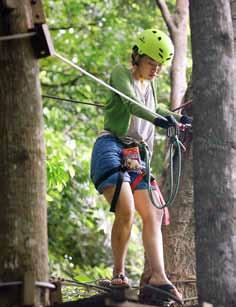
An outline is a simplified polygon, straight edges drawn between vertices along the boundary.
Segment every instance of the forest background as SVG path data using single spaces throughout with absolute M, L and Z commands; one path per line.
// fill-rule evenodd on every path
M 112 271 L 112 262 L 110 244 L 110 234 L 113 216 L 109 211 L 109 206 L 96 191 L 89 178 L 90 158 L 93 144 L 99 132 L 103 127 L 103 108 L 47 98 L 43 98 L 47 160 L 48 187 L 47 191 L 50 275 L 73 278 L 82 282 L 87 282 L 106 277 L 111 277 Z M 44 5 L 48 23 L 54 42 L 57 51 L 104 81 L 109 83 L 109 76 L 113 66 L 119 63 L 130 65 L 130 55 L 137 33 L 147 28 L 155 27 L 167 32 L 165 24 L 155 1 L 147 0 L 138 1 L 106 0 L 102 1 L 96 0 L 85 1 L 79 0 L 55 1 L 45 0 Z M 88 78 L 53 58 L 49 58 L 40 61 L 40 75 L 43 95 L 51 95 L 83 102 L 105 104 L 109 96 L 109 91 Z M 127 274 L 137 285 L 143 269 L 143 252 L 141 239 L 140 224 L 137 216 L 133 230 L 127 260 Z M 163 165 L 165 137 L 162 130 L 157 130 L 156 137 L 156 148 L 152 165 L 154 172 L 160 179 Z M 159 102 L 169 106 L 170 84 L 169 69 L 165 69 L 159 79 L 159 86 L 158 90 Z M 175 9 L 175 1 L 167 1 L 170 11 Z M 188 64 L 188 76 L 191 72 L 191 60 L 189 55 Z

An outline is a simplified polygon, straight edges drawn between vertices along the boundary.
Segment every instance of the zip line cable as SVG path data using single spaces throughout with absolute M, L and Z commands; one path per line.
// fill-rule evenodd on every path
M 90 78 L 94 80 L 101 85 L 116 93 L 117 94 L 122 97 L 129 101 L 138 106 L 140 106 L 140 103 L 116 89 L 102 80 L 96 77 L 78 65 L 67 59 L 56 52 L 55 52 L 54 56 L 56 57 L 65 63 L 79 71 L 84 74 Z M 157 117 L 163 120 L 167 121 L 167 119 L 157 113 L 156 112 Z
M 57 96 L 47 95 L 42 95 L 43 98 L 47 98 L 55 100 L 65 101 L 70 102 L 77 104 L 81 104 L 93 106 L 99 107 L 103 108 L 105 106 L 100 104 L 94 103 L 85 102 L 74 100 L 75 99 L 62 98 Z
M 102 80 L 96 77 L 78 65 L 77 65 L 56 52 L 53 55 L 65 63 L 92 79 L 101 85 L 105 87 L 114 92 L 120 96 L 131 102 L 137 106 L 140 106 L 140 103 L 116 89 Z M 0 36 L 0 41 L 4 41 L 9 40 L 18 39 L 30 37 L 36 35 L 36 34 L 37 33 L 34 32 L 30 33 L 22 33 L 6 36 Z M 167 119 L 159 114 L 155 113 L 157 117 L 165 121 L 167 121 Z M 85 104 L 91 105 L 92 104 L 86 103 L 82 103 Z M 47 97 L 50 98 L 55 99 L 57 98 Z M 71 100 L 71 102 L 76 102 Z M 60 100 L 62 99 L 57 99 Z
M 4 36 L 0 36 L 0 41 L 7 41 L 17 39 L 21 39 L 31 37 L 36 35 L 36 33 L 35 32 L 31 32 L 29 33 L 22 33 L 10 35 Z
M 102 80 L 96 77 L 78 65 L 77 65 L 71 61 L 70 61 L 61 55 L 56 52 L 53 55 L 65 63 L 69 65 L 87 76 L 92 79 L 96 81 L 96 82 L 112 91 L 129 101 L 134 103 L 136 105 L 140 106 L 140 103 L 116 89 Z M 0 36 L 0 41 L 4 41 L 17 39 L 21 39 L 31 37 L 36 35 L 36 32 L 31 32 L 29 33 L 22 33 L 5 36 Z M 58 100 L 69 101 L 69 102 L 78 103 L 82 104 L 95 106 L 100 107 L 104 107 L 104 106 L 97 104 L 90 103 L 84 102 L 80 102 L 75 100 L 69 99 L 64 99 L 54 96 L 46 95 L 42 95 L 42 97 Z M 157 117 L 163 120 L 167 121 L 167 119 L 159 114 L 157 113 L 156 112 Z

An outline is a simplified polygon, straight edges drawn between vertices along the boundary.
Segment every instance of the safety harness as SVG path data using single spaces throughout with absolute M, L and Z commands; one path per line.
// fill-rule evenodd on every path
M 128 144 L 122 143 L 124 147 L 123 152 L 122 165 L 113 168 L 103 174 L 95 183 L 96 189 L 104 181 L 112 175 L 118 172 L 118 179 L 117 177 L 116 187 L 111 204 L 110 211 L 115 212 L 116 207 L 124 177 L 124 173 L 127 171 L 137 171 L 137 176 L 130 184 L 132 191 L 134 191 L 137 185 L 145 178 L 148 184 L 148 191 L 152 203 L 156 208 L 161 209 L 168 207 L 173 204 L 174 201 L 178 192 L 181 174 L 181 147 L 185 152 L 186 148 L 179 139 L 180 133 L 186 135 L 191 126 L 189 125 L 178 124 L 167 129 L 167 136 L 169 140 L 169 146 L 170 192 L 166 202 L 163 198 L 158 185 L 154 177 L 151 173 L 150 162 L 150 152 L 148 146 L 145 142 L 133 142 Z M 174 154 L 177 159 L 177 175 L 174 179 Z M 145 167 L 142 168 L 141 161 L 145 161 Z M 120 143 L 122 141 L 118 138 L 117 138 Z M 128 165 L 130 164 L 136 164 L 134 165 Z
M 147 154 L 143 150 L 144 146 L 148 146 L 143 142 L 139 142 L 133 141 L 128 144 L 123 142 L 118 138 L 116 139 L 122 143 L 123 147 L 122 154 L 122 162 L 120 166 L 112 168 L 103 174 L 95 183 L 95 187 L 98 188 L 99 185 L 113 174 L 118 173 L 118 179 L 117 177 L 116 187 L 111 203 L 110 211 L 115 212 L 116 203 L 117 203 L 124 178 L 124 173 L 127 171 L 137 171 L 137 175 L 133 182 L 131 182 L 131 188 L 133 192 L 137 185 L 141 182 L 146 175 L 144 169 L 141 165 L 141 155 L 143 160 L 143 154 Z M 135 166 L 129 164 L 136 162 Z

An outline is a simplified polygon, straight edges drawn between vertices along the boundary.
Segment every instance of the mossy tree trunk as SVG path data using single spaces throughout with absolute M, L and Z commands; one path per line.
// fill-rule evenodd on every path
M 0 42 L 0 74 L 1 78 L 0 87 L 0 206 L 0 278 L 1 282 L 23 281 L 26 272 L 31 272 L 37 281 L 48 281 L 48 276 L 47 223 L 46 210 L 45 148 L 43 138 L 43 126 L 42 103 L 40 94 L 39 71 L 37 61 L 34 57 L 29 38 Z M 16 7 L 13 11 L 4 11 L 1 1 L 1 14 L 0 31 L 1 35 L 7 35 L 27 32 L 26 21 L 26 9 L 31 1 L 15 1 Z M 0 306 L 20 306 L 22 302 L 22 286 L 0 288 Z M 35 298 L 35 306 L 45 306 L 47 299 L 45 295 L 41 299 L 38 294 Z

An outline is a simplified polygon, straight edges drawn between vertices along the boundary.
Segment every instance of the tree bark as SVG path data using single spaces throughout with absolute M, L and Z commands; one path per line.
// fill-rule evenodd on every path
M 48 281 L 47 223 L 46 208 L 45 149 L 43 137 L 43 126 L 42 103 L 40 93 L 39 72 L 37 61 L 34 57 L 29 38 L 0 42 L 0 73 L 1 77 L 0 90 L 0 208 L 0 278 L 1 282 L 23 281 L 27 271 L 38 281 Z M 0 35 L 7 35 L 27 32 L 25 10 L 30 1 L 16 1 L 17 8 L 11 12 L 3 9 L 3 3 L 1 0 L 1 10 Z M 23 286 L 0 288 L 0 306 L 19 306 L 24 304 L 21 299 Z M 47 294 L 43 294 L 41 298 L 39 291 L 35 287 L 34 306 L 47 306 Z M 25 289 L 27 294 L 27 284 Z
M 174 57 L 172 62 L 171 73 L 171 105 L 173 109 L 174 109 L 180 106 L 187 87 L 186 75 L 187 61 L 187 30 L 189 13 L 188 12 L 189 0 L 176 0 L 176 5 L 175 12 L 172 16 L 171 14 L 165 1 L 166 0 L 156 0 L 156 3 L 160 10 L 167 26 L 175 48 L 175 52 Z
M 236 0 L 232 0 L 230 1 L 231 7 L 231 14 L 233 26 L 234 36 L 234 52 L 235 54 L 236 46 L 236 34 L 235 36 L 236 32 Z
M 193 174 L 191 136 L 190 134 L 189 140 L 186 144 L 187 148 L 186 152 L 182 151 L 182 166 L 180 186 L 178 194 L 174 203 L 169 209 L 170 215 L 170 225 L 163 227 L 163 231 L 166 273 L 172 281 L 176 281 L 177 286 L 183 294 L 184 298 L 197 297 L 196 286 L 196 268 L 195 245 L 194 234 L 195 236 L 195 226 L 193 206 Z M 192 87 L 190 83 L 184 98 L 185 102 L 192 100 Z M 165 174 L 164 179 L 163 190 L 168 192 L 168 181 L 167 174 Z M 187 106 L 183 113 L 192 116 L 192 106 Z
M 235 202 L 236 196 L 236 177 L 235 173 L 236 165 L 236 135 L 235 124 L 236 116 L 234 91 L 233 46 L 233 31 L 230 6 L 230 1 L 220 0 L 205 1 L 201 0 L 195 1 L 191 0 L 190 5 L 193 60 L 193 89 L 194 111 L 194 201 L 196 224 L 197 281 L 199 297 L 199 303 L 207 302 L 212 304 L 216 307 L 236 306 L 236 230 L 235 226 L 236 212 Z
M 231 14 L 233 26 L 234 38 L 234 78 L 236 78 L 236 0 L 232 0 L 230 1 L 231 7 Z

